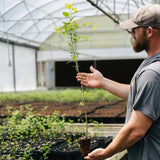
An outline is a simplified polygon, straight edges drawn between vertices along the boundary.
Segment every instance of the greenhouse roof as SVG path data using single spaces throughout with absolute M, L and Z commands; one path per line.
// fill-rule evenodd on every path
M 0 0 L 0 39 L 13 41 L 19 43 L 27 44 L 38 47 L 54 32 L 54 28 L 60 26 L 65 19 L 61 13 L 66 10 L 65 3 L 73 4 L 73 0 L 16 0 Z M 127 14 L 129 15 L 137 10 L 137 8 L 145 4 L 151 3 L 150 0 L 113 0 L 75 0 L 75 7 L 80 11 L 76 13 L 76 19 L 80 19 L 87 16 L 94 16 L 104 14 L 104 13 L 91 4 L 91 2 L 95 4 L 104 11 L 108 14 L 112 15 Z

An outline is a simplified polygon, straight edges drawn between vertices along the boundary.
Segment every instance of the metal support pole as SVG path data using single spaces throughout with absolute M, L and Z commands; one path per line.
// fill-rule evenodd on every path
M 90 3 L 92 4 L 90 5 L 92 5 L 102 12 L 103 13 L 108 17 L 114 21 L 115 23 L 119 24 L 119 21 L 118 21 L 110 15 L 103 10 L 103 9 L 98 6 L 96 5 L 98 4 L 96 4 L 90 0 L 86 0 Z
M 90 5 L 92 5 L 103 13 L 117 24 L 119 25 L 119 21 L 114 18 L 106 12 L 96 4 L 90 0 L 86 0 L 90 3 L 92 4 Z M 126 30 L 128 33 L 132 33 L 130 31 Z
M 13 70 L 13 82 L 14 92 L 16 92 L 16 75 L 15 62 L 15 58 L 14 45 L 12 45 L 12 56 Z

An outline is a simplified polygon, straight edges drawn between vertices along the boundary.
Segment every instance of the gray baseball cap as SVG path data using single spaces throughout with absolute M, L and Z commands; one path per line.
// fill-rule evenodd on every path
M 149 5 L 144 6 L 140 8 L 139 8 L 132 18 L 122 22 L 120 22 L 119 27 L 123 29 L 130 29 L 138 27 L 148 27 L 150 26 L 157 29 L 160 29 L 160 5 L 158 4 L 151 4 Z

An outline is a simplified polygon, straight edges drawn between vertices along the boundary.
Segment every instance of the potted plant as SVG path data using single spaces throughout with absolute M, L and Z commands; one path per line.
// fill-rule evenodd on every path
M 63 22 L 63 27 L 59 26 L 59 28 L 55 28 L 55 29 L 58 33 L 64 35 L 62 36 L 67 36 L 68 40 L 69 52 L 71 56 L 72 60 L 75 64 L 75 67 L 78 73 L 79 73 L 79 67 L 77 59 L 79 54 L 78 55 L 77 48 L 77 43 L 81 41 L 87 41 L 88 39 L 88 37 L 84 36 L 79 36 L 76 32 L 78 28 L 83 27 L 93 27 L 93 29 L 96 29 L 96 25 L 93 25 L 89 22 L 82 24 L 79 23 L 79 19 L 75 21 L 75 13 L 79 12 L 78 11 L 76 7 L 74 7 L 74 1 L 71 5 L 69 4 L 65 4 L 65 6 L 68 11 L 69 12 L 63 12 L 63 16 L 65 17 L 67 21 L 65 22 Z M 88 135 L 88 127 L 87 114 L 85 100 L 86 93 L 85 93 L 83 85 L 81 83 L 82 98 L 82 102 L 81 100 L 80 105 L 84 108 L 85 118 L 85 136 L 80 138 L 79 137 L 79 141 L 81 148 L 82 157 L 86 156 L 90 151 L 90 138 Z

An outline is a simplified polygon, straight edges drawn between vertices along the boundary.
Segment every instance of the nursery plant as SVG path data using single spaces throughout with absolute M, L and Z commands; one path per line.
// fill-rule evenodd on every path
M 82 127 L 78 132 L 75 127 L 72 133 L 68 126 L 72 127 L 71 123 L 65 122 L 65 116 L 60 116 L 58 111 L 53 112 L 52 116 L 36 116 L 33 109 L 28 105 L 22 105 L 19 110 L 12 111 L 8 105 L 8 111 L 13 115 L 7 117 L 0 125 L 0 160 L 43 160 L 47 159 L 58 160 L 67 155 L 66 160 L 81 160 L 81 155 L 77 141 L 79 140 L 77 139 L 83 135 L 85 131 Z M 99 137 L 94 137 L 90 140 L 92 141 L 91 146 L 91 151 L 99 146 Z M 105 141 L 103 145 L 111 141 L 110 139 L 104 139 Z
M 56 31 L 60 34 L 67 37 L 68 39 L 69 52 L 73 62 L 75 63 L 75 67 L 77 72 L 79 73 L 79 69 L 78 60 L 79 53 L 77 51 L 77 46 L 78 42 L 85 41 L 87 41 L 89 37 L 83 36 L 78 35 L 76 32 L 79 28 L 86 27 L 93 27 L 91 28 L 96 29 L 96 25 L 93 25 L 93 24 L 89 22 L 82 24 L 79 23 L 79 20 L 75 20 L 75 13 L 79 12 L 78 11 L 76 7 L 74 7 L 74 2 L 71 4 L 65 4 L 66 9 L 68 9 L 68 11 L 67 12 L 63 12 L 63 16 L 66 18 L 66 22 L 63 22 L 63 27 L 59 26 L 59 28 L 55 28 Z M 84 88 L 82 84 L 81 85 L 82 97 L 82 101 L 80 103 L 81 106 L 84 107 L 85 114 L 86 126 L 86 138 L 88 135 L 87 116 L 86 109 L 85 101 L 85 97 L 87 93 L 87 92 L 84 91 Z
M 78 57 L 79 55 L 77 51 L 77 46 L 78 42 L 83 41 L 87 41 L 88 39 L 88 37 L 78 35 L 76 31 L 80 28 L 83 27 L 93 27 L 93 29 L 96 29 L 96 26 L 91 24 L 90 22 L 89 22 L 82 24 L 79 23 L 79 20 L 75 20 L 75 15 L 78 11 L 76 7 L 74 7 L 74 2 L 71 4 L 65 4 L 65 6 L 68 11 L 64 12 L 63 11 L 63 15 L 66 19 L 66 22 L 63 22 L 63 27 L 59 26 L 59 28 L 55 28 L 55 29 L 58 33 L 64 35 L 62 36 L 67 36 L 68 40 L 69 52 L 71 56 L 72 60 L 75 64 L 76 71 L 79 73 Z M 85 137 L 80 139 L 80 142 L 82 154 L 83 157 L 89 153 L 90 143 L 90 138 L 88 138 L 88 129 L 87 114 L 85 101 L 85 97 L 87 93 L 87 92 L 84 91 L 84 88 L 82 84 L 81 85 L 82 96 L 82 100 L 80 103 L 81 106 L 84 107 L 85 117 L 85 122 L 86 126 Z M 86 147 L 87 146 L 89 147 Z
M 57 141 L 54 139 L 64 139 L 65 125 L 65 120 L 63 115 L 62 119 L 61 119 L 58 112 L 55 111 L 52 115 L 53 116 L 47 116 L 43 117 L 39 116 L 35 116 L 34 113 L 33 109 L 31 108 L 27 105 L 23 106 L 21 106 L 20 110 L 13 111 L 11 117 L 7 117 L 3 123 L 4 124 L 0 124 L 0 160 L 12 159 L 19 160 L 30 160 L 35 158 L 32 158 L 33 154 L 35 151 L 39 153 L 39 159 L 48 159 L 48 154 L 50 151 L 52 145 Z M 26 108 L 27 110 L 27 116 L 23 116 L 24 112 L 26 112 Z

